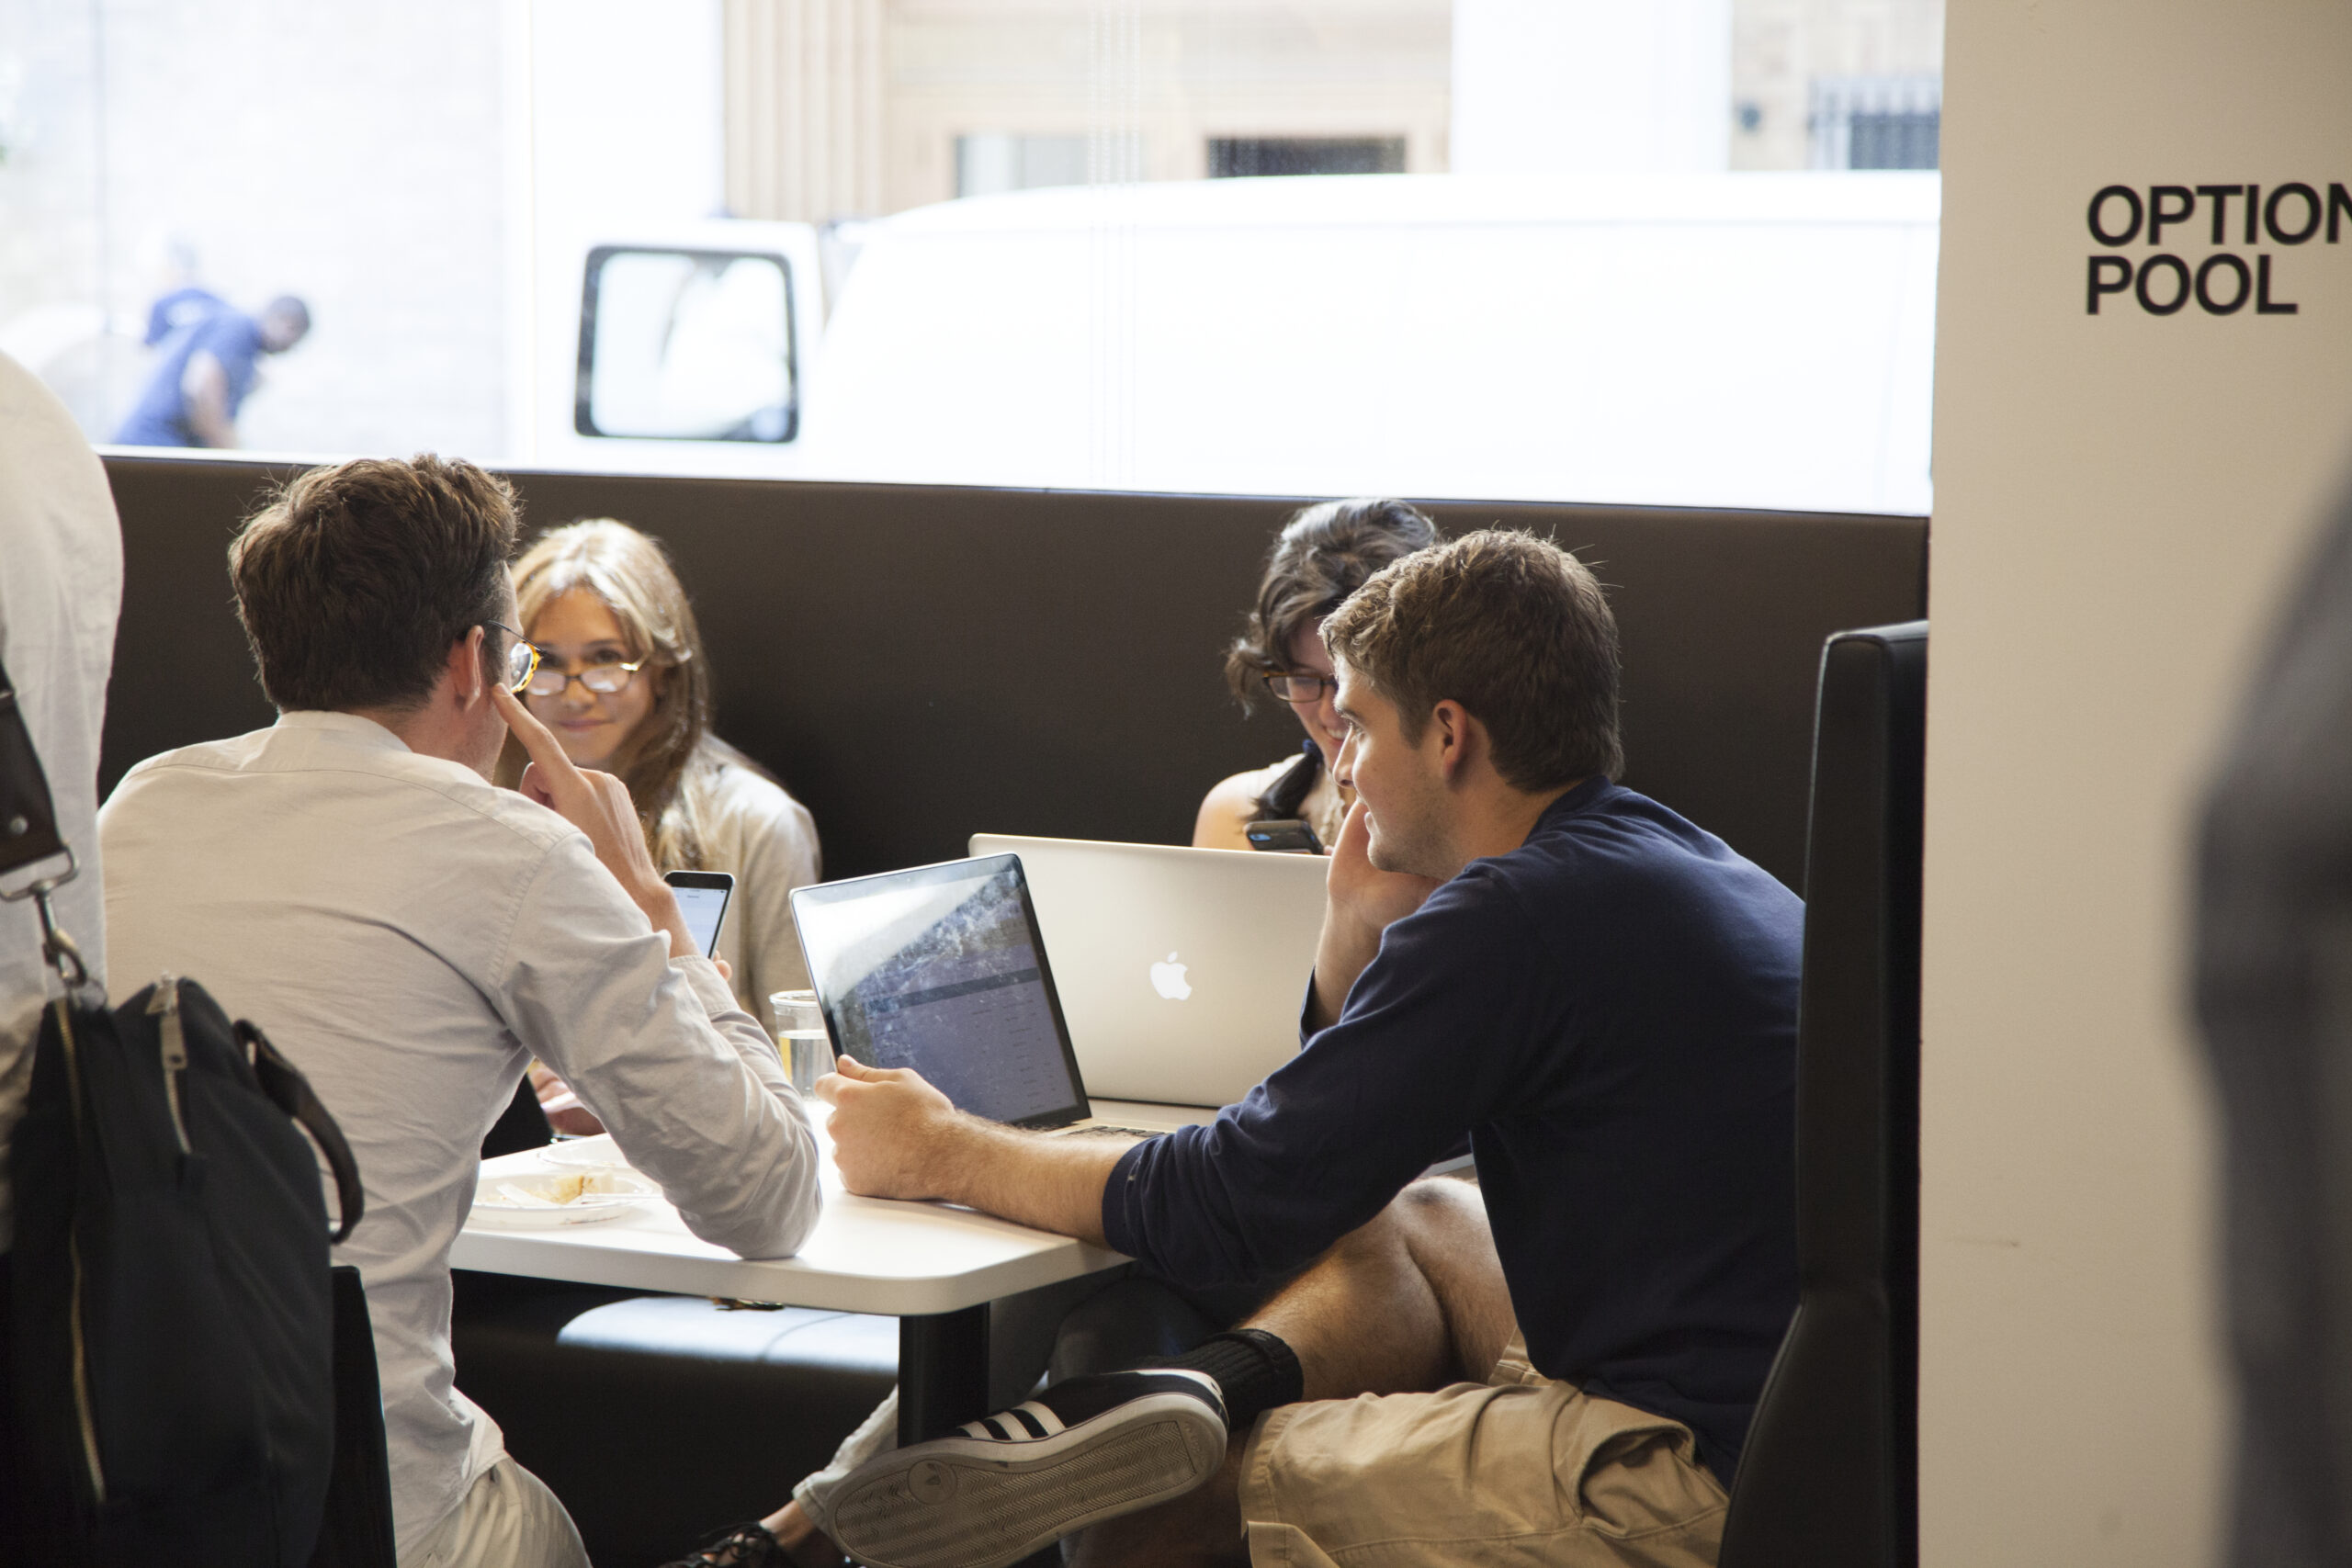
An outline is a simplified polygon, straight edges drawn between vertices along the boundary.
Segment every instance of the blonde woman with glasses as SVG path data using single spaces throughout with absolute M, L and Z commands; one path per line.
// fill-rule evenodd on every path
M 820 879 L 820 849 L 810 813 L 760 766 L 710 732 L 711 679 L 689 599 L 658 542 L 618 521 L 596 518 L 554 529 L 534 543 L 514 567 L 520 626 L 541 658 L 525 699 L 577 765 L 610 771 L 626 784 L 661 869 L 730 872 L 737 881 L 717 953 L 731 968 L 731 985 L 742 1007 L 774 1032 L 767 996 L 809 984 L 787 902 L 790 889 Z M 512 739 L 501 764 L 501 783 L 514 783 L 528 760 Z

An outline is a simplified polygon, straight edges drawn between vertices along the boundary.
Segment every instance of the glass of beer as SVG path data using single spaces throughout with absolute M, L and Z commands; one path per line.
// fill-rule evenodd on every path
M 817 1078 L 833 1068 L 834 1055 L 820 1007 L 815 993 L 806 989 L 772 992 L 769 1000 L 783 1060 L 795 1089 L 805 1096 L 810 1093 Z

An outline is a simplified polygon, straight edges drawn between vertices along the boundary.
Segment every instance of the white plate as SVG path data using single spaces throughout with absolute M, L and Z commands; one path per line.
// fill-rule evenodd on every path
M 603 1168 L 539 1175 L 484 1176 L 469 1217 L 473 1223 L 509 1228 L 548 1228 L 596 1223 L 638 1211 L 660 1196 L 657 1185 L 628 1169 Z M 578 1197 L 563 1197 L 576 1184 L 582 1184 Z
M 550 1166 L 576 1168 L 627 1168 L 627 1161 L 609 1133 L 591 1136 L 556 1141 L 537 1151 L 540 1159 Z

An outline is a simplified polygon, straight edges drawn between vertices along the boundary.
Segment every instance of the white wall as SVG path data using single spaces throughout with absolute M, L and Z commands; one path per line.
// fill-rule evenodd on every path
M 2198 789 L 2275 605 L 2352 445 L 2352 242 L 2222 246 L 2274 256 L 2275 296 L 2301 305 L 2297 315 L 2148 315 L 2127 295 L 2086 313 L 2087 258 L 2152 254 L 2144 241 L 2109 254 L 2086 232 L 2086 207 L 2101 186 L 2352 180 L 2352 9 L 2333 0 L 1953 0 L 1947 40 L 1927 871 L 1921 1465 L 1922 1559 L 1928 1568 L 2205 1562 L 2220 1536 L 2230 1414 L 2213 1273 L 2213 1133 L 2205 1077 L 2183 1007 L 2188 844 Z M 2201 211 L 2162 246 L 2196 266 L 2215 250 Z
M 1633 170 L 1703 171 L 1726 168 L 1730 148 L 1732 0 L 1462 0 L 1453 6 L 1451 170 L 1459 173 L 1541 173 Z

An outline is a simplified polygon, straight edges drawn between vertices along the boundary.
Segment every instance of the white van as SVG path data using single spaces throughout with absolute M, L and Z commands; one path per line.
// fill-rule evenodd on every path
M 873 223 L 834 307 L 808 394 L 798 473 L 842 479 L 1250 493 L 1351 493 L 1925 514 L 1929 507 L 1930 400 L 1939 183 L 1936 174 L 1843 174 L 1523 178 L 1407 175 L 1258 179 L 1037 191 L 938 204 Z
M 1361 493 L 1924 514 L 1928 511 L 1938 175 L 1842 173 L 1532 178 L 1423 175 L 1242 179 L 1035 191 L 944 203 L 855 226 L 856 257 L 836 296 L 826 284 L 845 253 L 807 224 L 714 220 L 648 232 L 541 238 L 529 333 L 514 341 L 514 383 L 530 388 L 508 460 L 574 469 L 1011 486 L 1282 494 Z M 82 389 L 93 434 L 110 422 L 98 393 L 144 375 L 140 350 L 91 309 L 33 310 L 6 323 L 6 343 L 60 387 Z
M 804 223 L 715 220 L 556 248 L 538 286 L 539 328 L 527 373 L 534 378 L 530 445 L 522 460 L 552 467 L 630 471 L 783 475 L 801 470 L 807 387 L 825 315 L 816 229 Z

